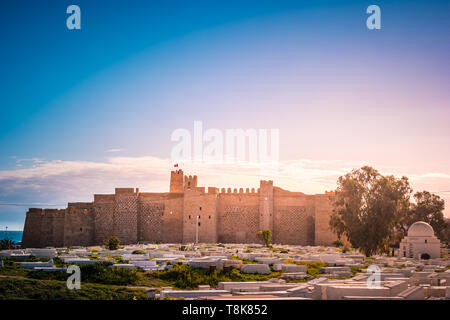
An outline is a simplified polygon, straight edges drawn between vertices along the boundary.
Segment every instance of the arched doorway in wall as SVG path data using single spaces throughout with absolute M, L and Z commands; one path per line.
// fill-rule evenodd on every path
M 430 259 L 431 258 L 429 254 L 427 253 L 422 253 L 420 257 L 421 259 L 426 260 Z

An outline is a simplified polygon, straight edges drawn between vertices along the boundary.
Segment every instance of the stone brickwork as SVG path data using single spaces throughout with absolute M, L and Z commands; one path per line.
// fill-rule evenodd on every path
M 219 200 L 218 221 L 218 242 L 227 243 L 258 243 L 259 241 L 256 234 L 260 229 L 259 209 L 260 199 L 259 195 L 256 193 L 242 193 L 232 194 L 229 193 L 225 194 L 220 194 Z
M 22 240 L 22 245 L 26 247 L 41 247 L 40 239 L 42 234 L 41 229 L 41 224 L 42 216 L 44 213 L 43 209 L 34 208 L 30 208 L 26 214 L 26 216 Z
M 86 246 L 91 245 L 94 241 L 94 224 L 93 203 L 69 203 L 65 213 L 64 232 L 64 246 Z
M 332 203 L 334 199 L 333 195 L 322 195 L 316 195 L 314 199 L 315 201 L 315 245 L 327 245 L 331 244 L 338 239 L 336 235 L 330 231 L 329 222 L 331 213 L 333 209 Z M 345 243 L 345 239 L 340 239 L 343 240 Z
M 138 197 L 133 188 L 116 188 L 115 201 L 113 225 L 113 235 L 119 238 L 123 244 L 128 244 L 137 243 L 138 239 Z
M 149 199 L 143 198 L 139 202 L 139 222 L 138 226 L 139 232 L 139 242 L 148 243 L 146 242 L 156 243 L 163 242 L 163 218 L 165 206 L 164 201 L 153 201 Z
M 30 247 L 43 247 L 50 246 L 61 247 L 64 243 L 64 235 L 65 209 L 41 209 L 31 208 L 27 213 L 22 242 L 23 246 Z
M 115 204 L 115 195 L 94 195 L 94 201 L 93 206 L 94 212 L 94 241 L 96 244 L 100 244 L 104 243 L 106 239 L 113 235 L 114 216 Z
M 162 238 L 161 242 L 166 243 L 179 243 L 183 242 L 183 197 L 175 194 L 176 195 L 168 195 L 164 202 L 165 204 L 164 213 L 162 221 Z
M 182 170 L 171 171 L 170 192 L 162 193 L 143 193 L 133 188 L 116 188 L 115 193 L 106 195 L 94 195 L 94 201 L 85 203 L 69 203 L 67 209 L 29 209 L 26 216 L 23 238 L 23 247 L 68 246 L 80 246 L 101 245 L 109 237 L 114 235 L 120 239 L 122 244 L 143 243 L 191 243 L 196 241 L 197 233 L 199 243 L 262 243 L 257 234 L 259 230 L 272 229 L 272 242 L 280 244 L 321 245 L 330 245 L 338 238 L 331 232 L 328 224 L 332 208 L 333 194 L 308 195 L 298 192 L 292 192 L 273 186 L 273 181 L 261 181 L 259 190 L 251 189 L 221 188 L 209 187 L 207 191 L 202 187 L 197 187 L 197 176 L 184 176 Z

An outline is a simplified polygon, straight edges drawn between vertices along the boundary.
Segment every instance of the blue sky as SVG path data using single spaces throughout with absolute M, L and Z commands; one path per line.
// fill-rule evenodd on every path
M 450 4 L 443 1 L 127 1 L 4 1 L 0 5 L 0 60 L 2 64 L 0 79 L 0 203 L 62 204 L 71 201 L 90 201 L 94 192 L 110 192 L 117 184 L 155 191 L 167 190 L 170 151 L 173 146 L 169 136 L 177 128 L 192 128 L 194 120 L 200 120 L 209 128 L 280 128 L 280 160 L 293 172 L 273 178 L 276 185 L 308 193 L 319 193 L 334 186 L 338 175 L 356 166 L 369 164 L 386 173 L 409 176 L 415 188 L 436 191 L 446 198 L 450 189 L 450 151 L 448 147 L 450 108 L 450 75 L 449 58 Z M 224 177 L 203 168 L 192 168 L 202 185 L 256 187 L 259 177 L 254 175 L 243 178 L 240 168 L 229 168 Z M 7 224 L 16 229 L 22 229 L 26 207 L 0 206 L 0 228 Z M 365 8 L 373 3 L 381 6 L 382 30 L 367 30 Z M 71 4 L 80 5 L 82 18 L 82 30 L 67 30 L 65 9 Z

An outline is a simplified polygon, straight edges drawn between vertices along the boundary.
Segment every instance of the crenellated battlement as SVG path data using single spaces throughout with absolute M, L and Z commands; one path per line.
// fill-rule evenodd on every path
M 271 180 L 262 180 L 261 179 L 260 184 L 261 187 L 266 186 L 273 187 L 273 181 Z
M 259 192 L 259 188 L 255 190 L 255 188 L 245 188 L 245 191 L 244 188 L 221 188 L 220 190 L 220 194 L 256 194 Z

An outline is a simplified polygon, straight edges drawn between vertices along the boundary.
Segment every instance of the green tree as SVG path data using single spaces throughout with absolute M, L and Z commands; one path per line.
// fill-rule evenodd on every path
M 269 247 L 271 242 L 272 234 L 271 230 L 266 229 L 258 232 L 258 236 L 262 239 L 267 247 Z
M 447 243 L 447 247 L 448 246 L 450 245 L 450 218 L 447 218 L 446 220 L 447 226 L 443 232 L 444 234 L 444 239 L 443 241 Z
M 406 236 L 408 228 L 414 223 L 418 221 L 423 221 L 428 223 L 432 226 L 437 237 L 442 241 L 446 241 L 446 232 L 447 224 L 443 213 L 445 206 L 445 201 L 438 196 L 427 191 L 423 191 L 414 193 L 415 203 L 412 203 L 407 213 L 403 215 L 399 221 L 398 229 L 402 231 L 402 236 Z
M 117 237 L 113 236 L 110 236 L 105 242 L 106 247 L 110 250 L 115 250 L 119 249 L 120 245 L 120 241 Z
M 371 167 L 366 166 L 338 178 L 338 187 L 336 191 L 334 207 L 330 220 L 330 227 L 338 236 L 345 235 L 354 248 L 358 248 L 367 256 L 388 250 L 396 231 L 395 227 L 403 213 L 408 210 L 411 191 L 407 177 L 403 177 L 399 179 L 392 176 L 384 176 Z

